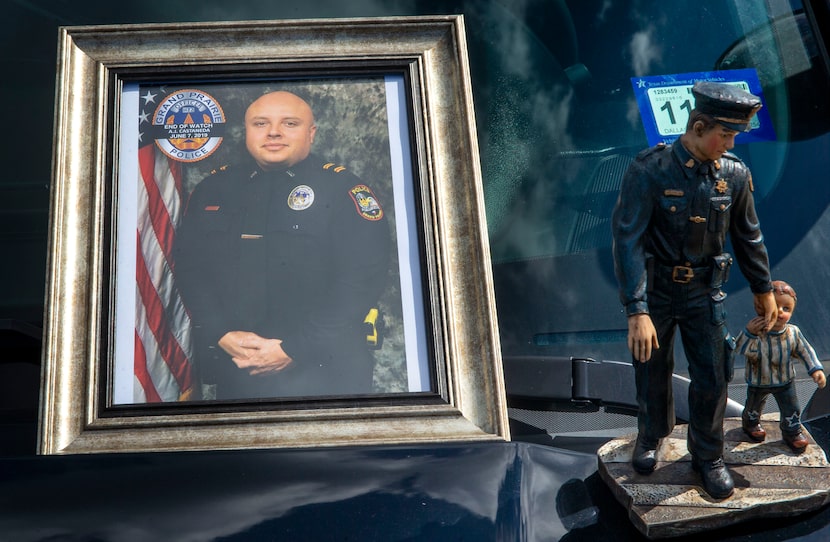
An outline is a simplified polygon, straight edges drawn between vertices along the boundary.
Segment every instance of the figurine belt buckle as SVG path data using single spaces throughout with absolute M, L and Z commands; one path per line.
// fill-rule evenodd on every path
M 694 278 L 695 274 L 691 267 L 681 266 L 675 266 L 672 270 L 672 281 L 678 283 L 687 284 Z

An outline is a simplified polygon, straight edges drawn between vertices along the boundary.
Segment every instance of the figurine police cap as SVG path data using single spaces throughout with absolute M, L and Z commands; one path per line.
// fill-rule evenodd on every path
M 762 106 L 760 98 L 734 85 L 723 83 L 718 83 L 706 81 L 699 81 L 694 84 L 692 91 L 695 97 L 695 108 L 702 113 L 710 115 L 720 124 L 730 129 L 740 132 L 749 131 L 751 119 Z

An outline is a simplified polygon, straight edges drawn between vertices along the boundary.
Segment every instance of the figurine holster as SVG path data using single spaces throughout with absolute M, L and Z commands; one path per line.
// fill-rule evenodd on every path
M 722 287 L 728 280 L 730 267 L 734 261 L 730 253 L 722 253 L 713 257 L 712 274 L 711 276 L 710 287 L 714 289 Z

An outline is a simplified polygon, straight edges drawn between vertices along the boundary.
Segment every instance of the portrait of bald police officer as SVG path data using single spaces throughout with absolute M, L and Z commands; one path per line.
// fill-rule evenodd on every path
M 328 161 L 312 152 L 317 127 L 311 107 L 303 98 L 291 92 L 275 91 L 256 98 L 245 111 L 245 149 L 239 161 L 218 169 L 199 183 L 190 196 L 174 250 L 176 282 L 193 323 L 194 368 L 205 388 L 215 392 L 215 400 L 364 394 L 372 392 L 373 359 L 366 343 L 364 318 L 384 291 L 390 256 L 390 233 L 384 206 L 369 183 L 358 178 L 344 165 Z

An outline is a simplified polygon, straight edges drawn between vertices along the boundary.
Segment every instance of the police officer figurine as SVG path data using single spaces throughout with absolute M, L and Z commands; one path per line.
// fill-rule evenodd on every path
M 721 289 L 734 258 L 723 250 L 729 233 L 736 261 L 749 283 L 758 314 L 763 315 L 768 330 L 775 321 L 776 307 L 770 277 L 768 256 L 755 210 L 750 171 L 741 160 L 729 152 L 738 133 L 748 130 L 751 119 L 762 105 L 759 98 L 732 85 L 699 81 L 693 88 L 696 104 L 683 135 L 671 145 L 658 145 L 641 152 L 627 169 L 612 217 L 614 263 L 622 300 L 628 320 L 628 345 L 633 355 L 638 405 L 638 434 L 631 463 L 636 472 L 649 475 L 656 467 L 656 452 L 661 439 L 671 432 L 675 423 L 672 387 L 674 333 L 678 327 L 688 361 L 691 382 L 689 392 L 690 416 L 687 443 L 694 470 L 700 474 L 704 490 L 714 499 L 724 499 L 734 492 L 734 482 L 723 461 L 723 420 L 731 369 L 731 339 L 725 326 L 724 293 Z
M 309 104 L 290 92 L 273 92 L 256 99 L 245 112 L 246 146 L 250 159 L 237 166 L 222 169 L 199 183 L 192 193 L 177 238 L 175 258 L 176 279 L 193 324 L 194 366 L 204 383 L 215 389 L 215 399 L 267 398 L 371 393 L 374 360 L 366 344 L 364 317 L 377 302 L 385 286 L 390 246 L 390 231 L 381 203 L 370 188 L 344 167 L 323 161 L 310 153 L 317 127 Z

